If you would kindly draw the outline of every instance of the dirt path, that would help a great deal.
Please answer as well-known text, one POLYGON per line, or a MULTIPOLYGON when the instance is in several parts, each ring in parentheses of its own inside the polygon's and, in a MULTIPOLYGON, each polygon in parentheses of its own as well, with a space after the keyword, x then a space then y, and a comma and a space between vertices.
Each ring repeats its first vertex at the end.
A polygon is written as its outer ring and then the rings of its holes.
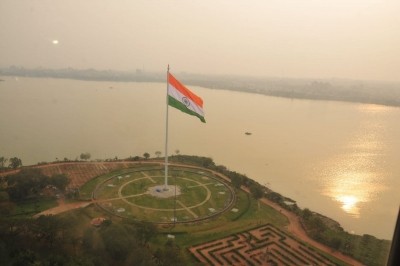
MULTIPOLYGON (((265 204, 273 208, 278 211, 282 214, 288 218, 289 224, 287 228, 288 231, 303 241, 339 259, 351 265, 358 266, 362 266, 363 264, 356 260, 320 243, 310 238, 305 231, 300 221, 298 216, 291 212, 284 209, 276 203, 269 200, 265 198, 260 199, 260 201, 265 204)), ((230 182, 229 178, 219 173, 205 168, 197 167, 191 167, 207 171, 209 171, 218 176, 230 182)), ((242 186, 241 189, 250 194, 249 188, 242 186)), ((190 167, 190 166, 178 164, 172 164, 170 165, 181 166, 190 167)))
POLYGON ((58 206, 50 209, 48 209, 35 215, 34 216, 34 217, 38 217, 42 215, 54 215, 75 209, 79 208, 83 208, 93 203, 89 201, 85 202, 81 202, 65 203, 63 199, 59 199, 61 200, 58 200, 58 206))
MULTIPOLYGON (((308 236, 303 227, 298 216, 291 212, 284 209, 277 204, 265 198, 259 200, 262 202, 262 203, 272 207, 288 218, 289 224, 287 228, 288 231, 297 237, 301 240, 341 260, 351 265, 358 266, 362 266, 363 264, 356 260, 350 257, 345 255, 338 251, 333 250, 333 249, 322 244, 314 240, 308 236)), ((247 188, 246 191, 250 193, 247 188)))

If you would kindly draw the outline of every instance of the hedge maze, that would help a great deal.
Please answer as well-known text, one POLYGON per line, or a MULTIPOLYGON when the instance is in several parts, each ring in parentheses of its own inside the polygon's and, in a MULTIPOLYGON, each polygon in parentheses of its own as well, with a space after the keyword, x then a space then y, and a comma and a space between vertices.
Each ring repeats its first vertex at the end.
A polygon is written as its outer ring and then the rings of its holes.
POLYGON ((225 238, 205 243, 189 248, 189 250, 197 260, 206 265, 286 265, 339 265, 332 261, 316 250, 295 239, 286 233, 270 224, 267 224, 251 230, 232 235, 225 238))

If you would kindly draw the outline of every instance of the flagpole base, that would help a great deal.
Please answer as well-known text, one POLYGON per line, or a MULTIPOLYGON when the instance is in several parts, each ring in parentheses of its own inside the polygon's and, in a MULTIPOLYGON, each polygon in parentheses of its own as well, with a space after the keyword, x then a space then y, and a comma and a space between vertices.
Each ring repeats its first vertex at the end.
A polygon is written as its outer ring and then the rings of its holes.
POLYGON ((173 185, 169 185, 169 187, 165 189, 166 188, 162 185, 155 185, 157 186, 150 187, 148 190, 148 194, 155 197, 160 198, 170 198, 172 197, 181 195, 181 187, 173 185))

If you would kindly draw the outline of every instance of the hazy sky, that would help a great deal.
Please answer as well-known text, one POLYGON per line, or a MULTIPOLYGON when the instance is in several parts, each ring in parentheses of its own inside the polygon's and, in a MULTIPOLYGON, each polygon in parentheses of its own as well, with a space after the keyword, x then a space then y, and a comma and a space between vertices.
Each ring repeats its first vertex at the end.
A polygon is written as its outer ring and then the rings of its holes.
POLYGON ((361 79, 394 80, 400 81, 400 0, 224 0, 58 0, 0 0, 0 66, 4 67, 12 65, 31 67, 62 68, 67 67, 124 70, 130 71, 140 68, 151 71, 164 71, 168 62, 174 71, 210 74, 236 74, 260 76, 327 78, 333 77, 361 79))

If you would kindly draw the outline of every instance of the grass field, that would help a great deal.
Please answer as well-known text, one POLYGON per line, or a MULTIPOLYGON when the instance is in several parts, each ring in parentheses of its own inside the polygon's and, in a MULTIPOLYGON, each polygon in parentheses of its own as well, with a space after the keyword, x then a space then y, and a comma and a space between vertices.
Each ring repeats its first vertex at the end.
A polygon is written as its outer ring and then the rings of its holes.
POLYGON ((237 191, 237 201, 231 210, 218 217, 218 219, 192 224, 179 225, 172 229, 165 230, 166 232, 177 233, 176 240, 182 246, 187 247, 207 241, 221 238, 234 233, 240 232, 264 223, 270 223, 280 228, 284 228, 288 223, 287 219, 282 215, 271 207, 261 204, 259 209, 258 206, 257 201, 249 197, 248 194, 242 191, 237 191), (190 238, 187 238, 183 232, 190 234, 190 238), (232 209, 238 209, 238 212, 233 212, 232 209))
POLYGON ((54 207, 58 205, 56 199, 52 198, 42 198, 40 199, 35 199, 29 200, 16 204, 12 211, 8 216, 13 217, 23 218, 27 218, 39 213, 44 210, 54 207))
MULTIPOLYGON (((101 176, 89 182, 82 190, 94 189, 94 196, 101 208, 106 211, 108 215, 164 224, 160 226, 160 234, 152 242, 155 246, 164 244, 167 240, 167 234, 173 234, 177 245, 186 249, 212 241, 217 241, 238 234, 247 235, 249 230, 268 224, 283 232, 288 224, 287 218, 274 209, 264 204, 260 204, 247 193, 241 190, 235 191, 222 180, 218 179, 211 172, 198 171, 188 168, 174 168, 170 172, 169 185, 179 186, 181 194, 167 198, 160 198, 148 193, 151 187, 164 184, 164 169, 143 168, 139 169, 128 169, 101 176), (179 223, 173 224, 174 216, 180 222, 191 221, 188 223, 179 223), (210 216, 215 212, 222 212, 217 216, 210 216)), ((192 264, 197 263, 193 256, 186 254, 188 261, 192 264)), ((331 260, 336 260, 326 254, 321 257, 327 256, 331 260)))
POLYGON ((81 189, 81 194, 85 197, 91 194, 99 206, 109 213, 122 217, 159 223, 167 223, 174 222, 174 216, 177 222, 183 222, 206 219, 228 209, 234 202, 235 194, 230 186, 223 181, 217 178, 211 172, 197 171, 187 168, 182 168, 172 167, 169 172, 169 180, 168 184, 179 188, 175 198, 175 191, 170 196, 165 198, 161 196, 163 192, 158 189, 154 194, 155 187, 164 185, 164 169, 150 168, 130 169, 126 169, 100 176, 86 183, 81 189))
MULTIPOLYGON (((305 257, 309 256, 321 259, 326 258, 338 265, 347 265, 323 252, 317 250, 288 232, 287 227, 289 223, 286 217, 268 205, 261 204, 245 191, 232 189, 229 182, 215 172, 188 166, 170 166, 168 185, 178 186, 182 193, 177 193, 176 198, 172 195, 166 198, 161 198, 149 193, 150 188, 164 185, 164 168, 159 164, 150 162, 134 164, 122 162, 109 163, 86 163, 44 166, 47 171, 56 172, 68 168, 69 178, 76 184, 84 184, 74 188, 79 188, 80 200, 89 200, 95 203, 89 206, 54 215, 54 219, 58 217, 64 220, 59 225, 69 225, 65 229, 59 226, 60 236, 69 251, 75 254, 86 254, 89 247, 95 252, 104 248, 107 239, 102 239, 108 231, 113 232, 118 229, 129 228, 134 231, 138 221, 157 222, 156 234, 149 243, 151 252, 155 254, 172 243, 166 235, 171 234, 175 236, 173 243, 178 247, 185 259, 185 265, 199 265, 199 258, 195 259, 195 252, 209 252, 211 257, 218 256, 219 249, 225 249, 229 255, 228 263, 238 262, 238 257, 248 252, 256 252, 259 257, 265 247, 272 245, 280 249, 274 253, 276 259, 288 258, 288 261, 297 260, 302 263, 308 261, 305 257), (91 225, 92 218, 105 217, 110 221, 97 228, 91 225), (260 228, 264 228, 267 235, 271 234, 271 238, 265 238, 263 233, 257 233, 260 228), (296 251, 283 247, 292 244, 301 248, 296 251), (244 244, 248 246, 241 251, 242 247, 235 246, 244 244), (256 242, 251 239, 251 235, 257 236, 256 242), (216 249, 208 248, 211 246, 220 246, 216 249), (281 242, 288 238, 290 242, 281 242), (176 216, 178 223, 173 223, 176 216), (63 240, 70 241, 66 245, 63 240)), ((36 226, 32 217, 36 213, 54 207, 58 204, 56 200, 43 198, 35 201, 18 202, 12 206, 12 213, 3 218, 18 222, 26 219, 28 225, 36 226)), ((372 236, 364 235, 351 242, 349 236, 344 236, 350 245, 359 257, 377 257, 386 246, 386 243, 380 242, 376 246, 372 236)), ((74 203, 78 199, 74 196, 66 203, 74 203)), ((0 197, 4 201, 8 199, 2 193, 0 197)), ((32 237, 38 236, 35 232, 32 237)), ((109 248, 101 252, 106 252, 109 248)))

